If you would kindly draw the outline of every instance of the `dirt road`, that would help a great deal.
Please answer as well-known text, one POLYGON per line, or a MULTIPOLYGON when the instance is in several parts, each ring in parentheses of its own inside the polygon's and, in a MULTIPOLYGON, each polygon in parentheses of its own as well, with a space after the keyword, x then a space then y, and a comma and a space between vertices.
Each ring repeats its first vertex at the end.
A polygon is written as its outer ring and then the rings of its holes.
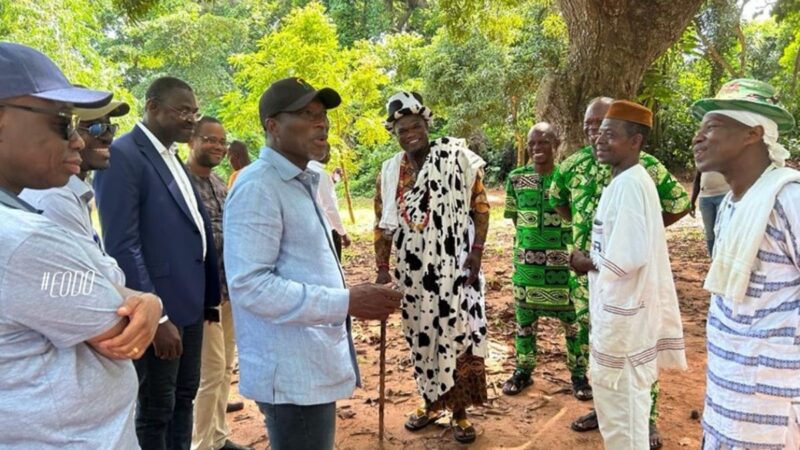
MULTIPOLYGON (((540 325, 540 345, 539 364, 534 375, 535 384, 519 396, 507 397, 500 392, 501 385, 513 370, 514 321, 511 285, 511 246, 513 230, 510 221, 492 223, 483 265, 487 281, 487 315, 490 319, 490 356, 486 362, 490 387, 488 405, 470 411, 470 419, 478 429, 478 440, 468 448, 479 449, 529 449, 533 450, 598 449, 602 447, 599 432, 575 433, 568 428, 571 420, 591 410, 591 402, 580 402, 570 394, 569 374, 566 370, 563 335, 555 320, 544 319, 540 325)), ((668 237, 674 275, 681 305, 689 366, 689 372, 669 372, 662 375, 659 426, 667 450, 694 449, 699 447, 701 436, 699 420, 691 418, 692 410, 702 412, 706 361, 704 329, 708 297, 701 285, 708 265, 700 220, 687 217, 669 229, 668 237)), ((386 449, 462 449, 468 447, 455 443, 448 428, 432 426, 418 433, 411 433, 402 428, 406 417, 419 403, 408 359, 408 349, 402 338, 399 316, 393 316, 388 325, 387 364, 386 449)), ((336 449, 378 449, 378 357, 379 325, 360 322, 353 325, 364 386, 352 398, 338 403, 336 449)), ((228 415, 235 442, 252 445, 257 449, 269 448, 261 415, 253 402, 247 401, 246 410, 228 415)), ((362 241, 356 244, 345 266, 349 282, 356 283, 374 278, 371 244, 362 241)), ((492 195, 493 207, 501 207, 502 198, 492 195)))

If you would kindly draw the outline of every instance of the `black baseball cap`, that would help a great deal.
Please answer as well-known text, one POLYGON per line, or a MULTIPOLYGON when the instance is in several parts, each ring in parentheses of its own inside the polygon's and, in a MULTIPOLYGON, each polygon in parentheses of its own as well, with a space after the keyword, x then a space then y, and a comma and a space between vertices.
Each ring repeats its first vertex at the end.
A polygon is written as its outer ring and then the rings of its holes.
POLYGON ((301 78, 291 77, 274 82, 262 95, 259 104, 259 113, 262 126, 267 118, 272 117, 282 112, 293 112, 303 108, 315 99, 320 100, 327 109, 336 108, 341 102, 341 96, 334 90, 328 87, 317 90, 301 78))

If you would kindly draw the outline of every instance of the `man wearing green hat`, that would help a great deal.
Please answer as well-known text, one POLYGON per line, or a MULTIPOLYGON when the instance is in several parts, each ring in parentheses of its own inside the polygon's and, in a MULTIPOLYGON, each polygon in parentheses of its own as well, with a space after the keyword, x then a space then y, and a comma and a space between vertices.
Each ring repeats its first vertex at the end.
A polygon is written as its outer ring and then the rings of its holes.
POLYGON ((790 153, 778 142, 779 132, 792 130, 794 117, 777 103, 774 89, 768 84, 752 79, 738 79, 725 84, 715 98, 700 100, 693 105, 693 112, 703 120, 692 144, 698 171, 717 171, 724 175, 732 190, 723 200, 716 223, 716 238, 711 266, 703 287, 711 293, 707 324, 708 367, 705 405, 703 418, 704 450, 758 448, 795 450, 800 448, 800 288, 800 249, 797 238, 800 227, 800 173, 783 166, 790 153))

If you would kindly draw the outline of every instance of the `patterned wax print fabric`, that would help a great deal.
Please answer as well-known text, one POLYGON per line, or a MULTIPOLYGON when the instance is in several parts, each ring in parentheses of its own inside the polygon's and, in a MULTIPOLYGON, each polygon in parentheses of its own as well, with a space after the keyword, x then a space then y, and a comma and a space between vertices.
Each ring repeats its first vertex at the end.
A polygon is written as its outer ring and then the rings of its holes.
POLYGON ((575 309, 569 297, 568 281, 569 275, 567 245, 571 238, 571 230, 568 223, 563 222, 549 202, 549 189, 552 179, 552 173, 543 175, 537 173, 531 165, 513 170, 509 175, 506 184, 506 196, 504 217, 514 220, 516 224, 515 243, 513 256, 514 272, 512 279, 515 303, 516 333, 515 341, 516 359, 516 370, 529 375, 535 370, 538 350, 537 341, 539 317, 558 318, 565 332, 567 364, 573 379, 581 379, 585 376, 588 359, 587 346, 582 345, 578 337, 579 329, 576 323, 575 309))
MULTIPOLYGON (((593 156, 591 146, 586 146, 569 157, 557 166, 550 189, 550 203, 554 206, 570 206, 572 214, 572 240, 574 247, 588 252, 591 235, 592 222, 602 191, 611 182, 611 172, 609 166, 599 164, 593 156)), ((687 210, 690 205, 689 195, 677 179, 652 155, 642 152, 640 156, 640 163, 646 170, 655 183, 663 212, 676 214, 687 210)))
POLYGON ((523 303, 538 311, 573 311, 574 309, 569 299, 568 284, 569 272, 567 246, 571 239, 571 230, 550 204, 548 191, 552 180, 552 174, 540 175, 530 165, 513 170, 509 175, 506 185, 506 197, 504 217, 515 220, 516 226, 514 253, 514 272, 512 279, 514 286, 514 295, 516 303, 523 303))

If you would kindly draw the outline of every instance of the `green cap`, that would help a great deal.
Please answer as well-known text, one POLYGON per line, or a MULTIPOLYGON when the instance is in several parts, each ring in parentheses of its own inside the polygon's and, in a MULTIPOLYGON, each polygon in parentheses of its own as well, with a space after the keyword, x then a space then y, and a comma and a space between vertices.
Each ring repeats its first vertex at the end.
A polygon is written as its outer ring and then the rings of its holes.
POLYGON ((702 118, 706 113, 724 109, 747 111, 762 115, 776 122, 779 132, 787 132, 793 129, 795 125, 795 120, 791 113, 781 106, 777 99, 775 89, 767 83, 753 79, 742 78, 730 81, 722 86, 715 98, 702 99, 694 103, 692 107, 692 113, 698 118, 702 118))

